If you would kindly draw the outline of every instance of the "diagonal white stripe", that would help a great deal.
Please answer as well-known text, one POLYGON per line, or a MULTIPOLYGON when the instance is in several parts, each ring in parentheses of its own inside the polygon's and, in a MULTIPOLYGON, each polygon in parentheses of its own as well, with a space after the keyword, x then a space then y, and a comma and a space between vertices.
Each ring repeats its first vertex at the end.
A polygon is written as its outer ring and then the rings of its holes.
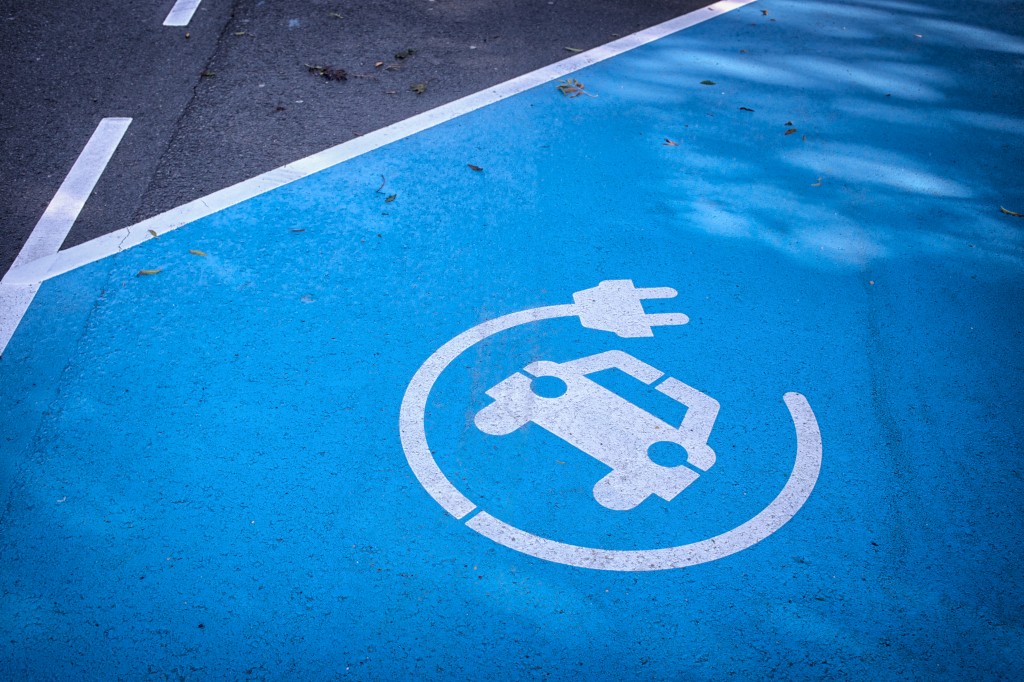
POLYGON ((187 26, 190 22, 192 17, 199 5, 201 0, 177 0, 163 23, 164 26, 187 26))
POLYGON ((21 270, 31 270, 34 263, 48 262, 58 251, 131 123, 131 118, 104 118, 99 124, 26 241, 6 276, 0 282, 0 353, 2 353, 38 288, 41 279, 26 280, 16 274, 21 270))
MULTIPOLYGON (((270 171, 125 228, 62 251, 42 255, 31 261, 17 262, 2 280, 9 286, 37 287, 41 282, 138 245, 160 235, 269 191, 532 88, 541 85, 750 4, 757 0, 723 0, 716 3, 500 84, 270 171)), ((0 296, 0 354, 24 313, 8 309, 5 296, 0 296)), ((198 0, 179 0, 179 4, 194 2, 198 6, 198 0)))

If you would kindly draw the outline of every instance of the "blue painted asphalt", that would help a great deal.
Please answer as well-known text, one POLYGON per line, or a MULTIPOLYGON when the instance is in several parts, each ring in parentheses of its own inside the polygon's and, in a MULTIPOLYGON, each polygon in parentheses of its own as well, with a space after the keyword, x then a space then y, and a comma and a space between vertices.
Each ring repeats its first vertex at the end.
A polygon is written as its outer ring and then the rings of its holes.
MULTIPOLYGON (((748 7, 573 74, 594 97, 567 98, 547 84, 418 134, 46 282, 0 361, 4 503, 0 538, 0 672, 8 679, 553 678, 1012 679, 1022 657, 1022 506, 1024 221, 999 211, 1024 207, 1021 167, 1024 19, 1009 3, 779 2, 748 7), (599 505, 592 488, 610 468, 537 423, 500 436, 477 428, 488 390, 536 360, 567 361, 620 350, 716 399, 721 408, 709 440, 717 461, 672 500, 650 497, 628 512, 599 505), (675 547, 725 533, 758 514, 781 491, 796 463, 794 425, 782 396, 804 394, 820 426, 823 466, 812 493, 790 522, 747 549, 698 565, 651 572, 593 570, 535 558, 486 538, 444 511, 411 471, 398 429, 403 396, 422 364, 458 334, 506 314, 574 301, 573 294, 608 280, 628 280, 640 287, 673 287, 677 298, 645 301, 647 313, 686 313, 689 324, 655 328, 653 337, 621 338, 566 317, 522 324, 480 340, 442 371, 426 402, 424 431, 439 469, 474 506, 530 533, 575 545, 620 550, 675 547)), ((589 378, 669 424, 679 424, 683 408, 629 376, 608 371, 589 378)))

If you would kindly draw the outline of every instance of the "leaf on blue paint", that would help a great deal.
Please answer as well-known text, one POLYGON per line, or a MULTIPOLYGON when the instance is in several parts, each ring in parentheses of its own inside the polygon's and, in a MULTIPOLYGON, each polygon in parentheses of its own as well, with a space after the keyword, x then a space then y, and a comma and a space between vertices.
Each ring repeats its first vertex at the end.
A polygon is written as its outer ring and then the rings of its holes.
POLYGON ((1004 208, 1005 207, 1000 206, 1000 211, 1004 214, 1020 218, 1024 218, 1024 214, 1009 210, 1004 208))
POLYGON ((560 82, 557 88, 565 97, 575 98, 584 95, 591 97, 597 97, 597 96, 585 90, 585 86, 581 82, 574 78, 570 79, 566 79, 560 82))
POLYGON ((136 276, 148 276, 155 275, 163 271, 160 269, 143 269, 138 272, 136 276))
POLYGON ((389 203, 393 202, 397 198, 397 194, 391 194, 385 198, 385 203, 389 203))
POLYGON ((709 80, 704 80, 700 82, 700 84, 708 86, 716 85, 717 84, 713 81, 709 80))

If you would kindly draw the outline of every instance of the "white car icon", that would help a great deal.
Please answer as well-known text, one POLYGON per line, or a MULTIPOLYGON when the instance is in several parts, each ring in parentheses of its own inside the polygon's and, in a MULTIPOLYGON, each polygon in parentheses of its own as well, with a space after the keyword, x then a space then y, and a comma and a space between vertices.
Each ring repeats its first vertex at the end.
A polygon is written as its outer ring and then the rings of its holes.
POLYGON ((613 350, 565 362, 536 361, 492 387, 485 393, 495 401, 478 412, 474 420, 479 430, 491 435, 508 435, 529 422, 536 424, 610 467, 612 471, 597 482, 593 490, 595 501, 612 510, 632 510, 652 494, 669 502, 715 463, 715 453, 707 442, 719 410, 719 402, 673 377, 666 378, 654 388, 688 408, 682 423, 674 427, 591 380, 586 375, 615 367, 650 386, 664 377, 664 373, 622 351, 613 350), (650 446, 662 442, 676 443, 686 450, 686 464, 663 466, 652 461, 648 453, 650 446), (565 384, 561 395, 546 398, 533 391, 534 377, 555 377, 565 384))

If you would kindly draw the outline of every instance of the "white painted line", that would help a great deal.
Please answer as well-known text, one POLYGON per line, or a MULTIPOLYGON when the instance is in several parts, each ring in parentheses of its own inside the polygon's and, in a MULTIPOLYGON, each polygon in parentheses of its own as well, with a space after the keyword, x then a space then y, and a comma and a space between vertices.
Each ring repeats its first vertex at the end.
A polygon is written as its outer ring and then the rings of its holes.
POLYGON ((173 26, 177 27, 186 26, 190 23, 192 17, 199 5, 201 0, 177 0, 163 23, 164 26, 173 26))
MULTIPOLYGON (((65 250, 41 256, 30 262, 16 263, 2 280, 11 286, 36 287, 42 282, 137 245, 180 227, 264 193, 527 90, 536 87, 750 4, 757 0, 723 0, 716 3, 476 93, 239 183, 128 227, 65 250)), ((0 354, 27 306, 9 311, 6 296, 0 296, 0 354)), ((192 12, 199 0, 178 0, 180 5, 193 3, 192 12)))
POLYGON ((752 3, 757 0, 725 0, 508 81, 270 171, 186 204, 126 228, 60 252, 13 275, 23 281, 41 281, 68 272, 154 238, 150 230, 160 235, 274 189, 527 90, 563 77, 569 74, 752 3))
POLYGON ((41 278, 26 280, 18 275, 21 270, 29 269, 32 264, 46 261, 57 253, 130 124, 131 118, 105 118, 99 124, 26 241, 6 276, 0 282, 0 354, 4 349, 38 288, 41 278))

